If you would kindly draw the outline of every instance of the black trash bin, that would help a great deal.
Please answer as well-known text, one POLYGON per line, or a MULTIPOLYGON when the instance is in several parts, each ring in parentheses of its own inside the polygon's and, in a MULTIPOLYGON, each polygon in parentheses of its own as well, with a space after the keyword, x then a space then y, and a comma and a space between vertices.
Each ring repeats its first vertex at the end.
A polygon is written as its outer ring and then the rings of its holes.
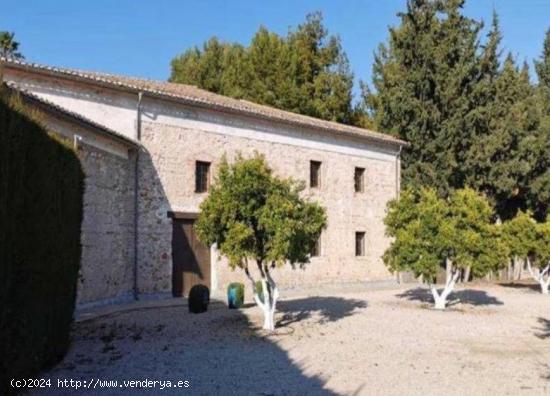
POLYGON ((188 301, 189 311, 193 313, 201 313, 206 312, 208 307, 210 297, 209 288, 203 285, 196 285, 191 288, 189 295, 188 301))

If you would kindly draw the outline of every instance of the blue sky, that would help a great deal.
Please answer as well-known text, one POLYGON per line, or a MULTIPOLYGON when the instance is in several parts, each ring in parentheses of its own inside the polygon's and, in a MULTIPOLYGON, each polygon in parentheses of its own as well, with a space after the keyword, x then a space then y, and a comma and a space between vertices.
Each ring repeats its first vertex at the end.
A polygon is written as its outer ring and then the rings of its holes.
MULTIPOLYGON (((389 26, 398 23, 396 13, 404 8, 405 0, 342 0, 338 1, 288 0, 269 1, 237 0, 228 1, 214 0, 173 1, 117 0, 58 0, 24 1, 5 1, 0 16, 0 30, 14 31, 21 44, 21 50, 28 60, 46 64, 130 75, 164 80, 168 77, 170 60, 188 47, 201 44, 213 35, 227 41, 247 43, 261 24, 279 33, 285 33, 289 27, 301 23, 308 12, 319 10, 323 12, 326 25, 331 33, 340 35, 356 78, 370 81, 373 52, 379 43, 386 40, 389 26)), ((493 7, 499 12, 504 37, 503 46, 506 51, 512 51, 519 59, 531 62, 540 55, 545 32, 550 26, 550 0, 468 0, 465 12, 470 16, 490 22, 493 7)))

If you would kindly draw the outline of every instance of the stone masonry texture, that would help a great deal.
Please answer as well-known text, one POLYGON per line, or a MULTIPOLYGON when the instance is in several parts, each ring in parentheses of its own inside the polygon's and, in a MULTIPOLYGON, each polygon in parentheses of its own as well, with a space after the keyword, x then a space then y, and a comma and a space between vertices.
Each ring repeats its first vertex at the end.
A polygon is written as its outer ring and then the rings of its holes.
MULTIPOLYGON (((125 299, 132 295, 135 275, 140 295, 158 294, 169 295, 172 285, 172 220, 168 216, 169 211, 197 213, 206 193, 195 193, 195 161, 211 162, 211 173, 213 181, 221 158, 225 154, 230 162, 239 153, 249 157, 256 152, 262 154, 277 175, 309 182, 310 161, 321 161, 321 186, 315 189, 307 187, 303 194, 306 198, 318 201, 327 210, 328 226, 321 236, 321 255, 302 268, 292 268, 286 265, 273 271, 273 276, 281 287, 315 286, 325 283, 362 282, 394 279, 383 264, 381 257, 389 243, 383 223, 387 202, 397 196, 399 187, 399 145, 375 143, 366 139, 300 127, 248 116, 241 116, 205 107, 196 107, 145 95, 140 105, 141 137, 137 133, 137 115, 138 95, 131 92, 28 71, 12 70, 8 67, 4 71, 4 78, 35 95, 105 126, 133 140, 140 140, 138 159, 138 205, 137 248, 134 244, 134 160, 135 150, 107 137, 60 120, 53 115, 49 119, 52 129, 71 140, 78 134, 84 137, 79 153, 86 176, 84 219, 82 227, 83 252, 78 297, 79 304, 125 299), (354 167, 365 168, 363 193, 354 192, 354 167), (365 256, 355 257, 355 232, 365 232, 365 256), (137 250, 137 275, 133 267, 135 247, 137 250)), ((213 296, 223 295, 229 282, 238 281, 245 283, 247 296, 251 294, 250 286, 241 270, 231 271, 224 258, 212 249, 211 272, 213 296)))

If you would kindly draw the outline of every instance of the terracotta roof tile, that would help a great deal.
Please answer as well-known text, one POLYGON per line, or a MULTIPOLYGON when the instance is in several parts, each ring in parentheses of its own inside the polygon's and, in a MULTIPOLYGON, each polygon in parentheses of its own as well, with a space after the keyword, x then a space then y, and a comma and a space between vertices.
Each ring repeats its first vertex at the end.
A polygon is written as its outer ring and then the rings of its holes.
POLYGON ((189 85, 159 81, 109 74, 48 66, 11 59, 0 58, 0 63, 10 67, 40 72, 59 76, 63 76, 135 91, 139 91, 161 97, 173 99, 192 105, 211 108, 228 112, 234 112, 250 116, 272 120, 303 127, 318 129, 334 133, 343 133, 385 144, 408 146, 407 142, 395 138, 389 135, 361 128, 319 119, 250 102, 220 95, 189 85))

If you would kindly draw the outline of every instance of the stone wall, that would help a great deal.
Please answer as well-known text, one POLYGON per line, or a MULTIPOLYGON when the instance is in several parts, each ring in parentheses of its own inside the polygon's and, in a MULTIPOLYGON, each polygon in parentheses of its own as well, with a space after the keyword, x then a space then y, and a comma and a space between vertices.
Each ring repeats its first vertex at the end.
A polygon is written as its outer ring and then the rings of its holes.
POLYGON ((133 228, 134 157, 128 147, 97 135, 94 131, 76 124, 63 121, 54 115, 45 115, 45 121, 49 128, 71 143, 78 137, 78 155, 81 161, 85 177, 84 205, 81 235, 82 250, 81 267, 79 276, 77 302, 80 306, 91 303, 126 300, 132 297, 133 285, 133 228))
POLYGON ((133 246, 134 240, 133 231, 134 227, 133 180, 133 158, 124 159, 103 151, 88 147, 83 143, 79 152, 86 178, 84 201, 84 217, 82 227, 82 239, 83 251, 79 285, 78 302, 82 303, 99 300, 120 299, 131 299, 133 287, 133 246))
MULTIPOLYGON (((168 211, 197 212, 205 194, 194 193, 195 160, 212 162, 211 172, 215 174, 221 156, 226 153, 231 160, 238 151, 248 156, 256 151, 265 155, 270 165, 278 175, 305 180, 309 179, 309 160, 322 161, 322 186, 319 190, 307 189, 304 193, 311 199, 319 200, 327 209, 329 225, 322 237, 322 254, 303 269, 280 268, 274 275, 284 287, 334 282, 349 282, 393 279, 384 266, 380 257, 390 241, 384 236, 383 218, 387 201, 396 197, 399 187, 398 145, 381 145, 363 138, 354 138, 343 134, 324 132, 186 105, 145 95, 142 104, 142 149, 139 154, 138 229, 138 287, 140 294, 170 293, 171 289, 172 265, 171 253, 172 221, 167 216, 168 211), (354 193, 353 178, 355 166, 366 168, 364 193, 354 193), (354 244, 356 231, 366 232, 366 257, 355 257, 354 244)), ((112 152, 110 143, 105 142, 101 150, 85 149, 81 154, 85 170, 91 177, 88 183, 84 228, 83 282, 79 290, 79 302, 119 298, 129 293, 133 276, 132 257, 131 203, 127 203, 132 191, 132 161, 123 161, 112 152)), ((137 95, 106 87, 6 69, 4 77, 42 97, 136 139, 137 95)), ((223 260, 212 251, 212 289, 223 292, 229 281, 244 280, 241 273, 231 271, 223 260)))
MULTIPOLYGON (((194 193, 195 161, 207 161, 212 163, 211 172, 215 176, 221 156, 225 153, 230 161, 239 152, 246 156, 257 152, 263 154, 277 175, 308 181, 310 160, 322 161, 321 184, 319 189, 306 188, 305 195, 310 199, 319 201, 328 211, 328 228, 323 232, 321 244, 321 256, 313 258, 311 263, 301 269, 291 269, 289 265, 277 270, 274 276, 285 287, 333 282, 350 282, 393 279, 381 261, 381 255, 389 243, 384 234, 383 218, 387 201, 395 197, 397 192, 395 154, 383 156, 355 155, 307 148, 286 144, 233 136, 215 132, 143 121, 142 142, 147 152, 141 160, 139 272, 140 292, 171 291, 171 242, 172 220, 167 217, 167 211, 197 212, 200 204, 207 194, 194 193), (365 191, 359 194, 354 191, 354 167, 365 167, 365 191), (355 258, 355 234, 358 230, 366 233, 366 256, 355 258)), ((223 258, 219 259, 217 253, 212 253, 212 287, 215 292, 223 292, 230 281, 247 281, 241 272, 232 272, 223 258)))

